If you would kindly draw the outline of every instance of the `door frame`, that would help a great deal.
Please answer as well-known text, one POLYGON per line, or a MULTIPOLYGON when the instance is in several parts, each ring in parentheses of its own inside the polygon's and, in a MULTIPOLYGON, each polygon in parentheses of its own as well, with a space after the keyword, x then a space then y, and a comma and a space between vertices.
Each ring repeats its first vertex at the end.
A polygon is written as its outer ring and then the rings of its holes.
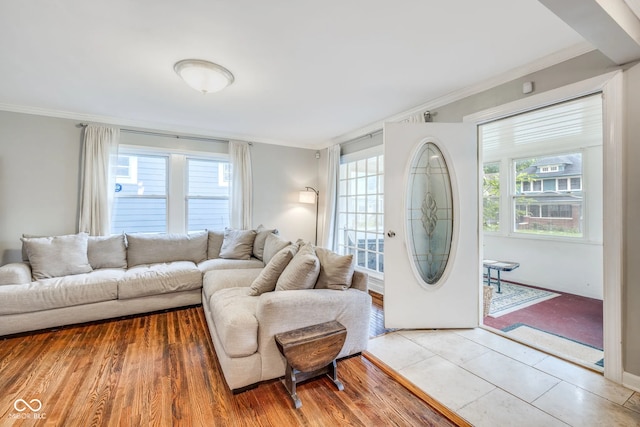
MULTIPOLYGON (((615 71, 579 82, 521 99, 496 107, 465 116, 462 121, 478 125, 538 108, 599 92, 603 92, 603 317, 604 349, 606 361, 604 368, 604 377, 622 384, 623 369, 622 362, 622 304, 624 175, 623 139, 624 85, 622 71, 615 71)), ((482 150, 479 149, 479 171, 482 164, 482 150)), ((479 233, 480 248, 483 244, 483 233, 479 233)))

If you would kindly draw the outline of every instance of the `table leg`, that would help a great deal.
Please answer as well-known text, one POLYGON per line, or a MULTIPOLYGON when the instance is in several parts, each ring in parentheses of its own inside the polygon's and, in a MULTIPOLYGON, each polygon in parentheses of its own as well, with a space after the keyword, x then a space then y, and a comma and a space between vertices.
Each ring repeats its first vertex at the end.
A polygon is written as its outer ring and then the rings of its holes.
POLYGON ((331 363, 327 365, 327 376, 331 379, 338 389, 339 391, 343 391, 344 387, 340 380, 338 380, 337 375, 337 364, 335 358, 331 363))
POLYGON ((501 293, 501 285, 500 270, 497 270, 497 281, 498 289, 497 293, 501 293))
POLYGON ((301 401, 298 397, 296 391, 296 378, 295 371, 288 362, 287 362, 285 377, 283 382, 293 401, 294 405, 296 409, 300 408, 302 405, 301 401))

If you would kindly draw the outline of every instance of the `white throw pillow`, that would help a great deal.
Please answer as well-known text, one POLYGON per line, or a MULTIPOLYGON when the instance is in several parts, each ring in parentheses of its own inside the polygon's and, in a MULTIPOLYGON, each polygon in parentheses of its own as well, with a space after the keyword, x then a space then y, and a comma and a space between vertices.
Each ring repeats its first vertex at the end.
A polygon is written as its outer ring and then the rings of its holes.
POLYGON ((253 252, 253 245, 256 235, 256 230, 244 230, 225 228, 224 239, 221 247, 220 258, 233 259, 242 259, 246 260, 250 259, 253 252))
POLYGON ((319 273, 320 267, 320 263, 314 249, 313 245, 306 244, 301 246, 296 254, 281 274, 276 284, 275 291, 288 290, 311 289, 315 286, 319 273))
POLYGON ((263 260, 265 265, 269 263, 272 257, 281 250, 293 243, 291 241, 285 240, 276 234, 268 234, 266 238, 265 243, 263 255, 263 260))
POLYGON ((253 246, 253 256, 259 260, 263 260, 264 255, 264 251, 266 240, 269 234, 278 234, 278 229, 266 229, 261 223, 256 229, 256 235, 253 246))
POLYGON ((74 235, 52 236, 48 237, 30 238, 23 237, 22 240, 26 250, 32 270, 32 275, 35 280, 92 272, 92 268, 88 260, 87 250, 88 246, 88 233, 80 233, 74 235))
POLYGON ((273 291, 281 274, 288 265, 294 256, 297 248, 293 245, 290 245, 277 253, 264 268, 256 279, 252 283, 250 287, 249 295, 253 296, 257 296, 263 293, 273 291))
POLYGON ((315 288, 320 289, 325 289, 346 290, 351 286, 354 269, 353 255, 339 255, 329 249, 323 248, 316 248, 316 254, 320 262, 320 271, 315 288))

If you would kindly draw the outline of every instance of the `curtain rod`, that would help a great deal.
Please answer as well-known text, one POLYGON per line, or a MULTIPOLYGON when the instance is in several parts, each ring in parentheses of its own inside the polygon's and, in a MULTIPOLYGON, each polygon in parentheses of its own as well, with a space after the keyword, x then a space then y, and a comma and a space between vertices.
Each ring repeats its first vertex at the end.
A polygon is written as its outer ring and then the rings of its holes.
MULTIPOLYGON (((144 135, 153 136, 170 137, 170 138, 190 140, 225 143, 230 142, 227 140, 205 137, 189 136, 185 136, 174 134, 158 132, 139 130, 134 129, 120 128, 121 132, 144 135)), ((86 127, 89 123, 78 123, 78 127, 86 127)), ((253 145, 252 141, 247 143, 251 146, 253 145)))
POLYGON ((379 129, 366 134, 365 134, 341 143, 339 144, 342 146, 357 142, 367 138, 372 138, 377 135, 382 133, 384 129, 379 129))

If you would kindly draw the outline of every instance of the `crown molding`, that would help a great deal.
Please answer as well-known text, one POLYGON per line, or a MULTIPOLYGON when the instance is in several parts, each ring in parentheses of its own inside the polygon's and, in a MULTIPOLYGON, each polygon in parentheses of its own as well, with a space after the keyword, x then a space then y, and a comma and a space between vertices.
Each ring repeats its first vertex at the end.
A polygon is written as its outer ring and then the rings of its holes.
POLYGON ((150 121, 132 120, 108 116, 95 115, 36 107, 2 103, 0 103, 0 111, 4 111, 18 113, 65 119, 84 122, 98 123, 126 128, 133 128, 137 130, 155 131, 176 134, 181 134, 187 136, 211 138, 221 140, 234 140, 250 142, 293 147, 298 148, 310 148, 284 141, 266 138, 257 138, 252 135, 220 132, 198 128, 185 126, 168 126, 164 124, 150 121))
POLYGON ((558 51, 520 67, 515 68, 474 85, 463 88, 426 102, 420 105, 405 111, 372 123, 353 131, 343 134, 325 142, 323 148, 336 144, 343 143, 351 140, 380 130, 385 122, 396 122, 404 120, 414 115, 446 105, 514 80, 574 58, 594 50, 593 46, 586 41, 558 51))

